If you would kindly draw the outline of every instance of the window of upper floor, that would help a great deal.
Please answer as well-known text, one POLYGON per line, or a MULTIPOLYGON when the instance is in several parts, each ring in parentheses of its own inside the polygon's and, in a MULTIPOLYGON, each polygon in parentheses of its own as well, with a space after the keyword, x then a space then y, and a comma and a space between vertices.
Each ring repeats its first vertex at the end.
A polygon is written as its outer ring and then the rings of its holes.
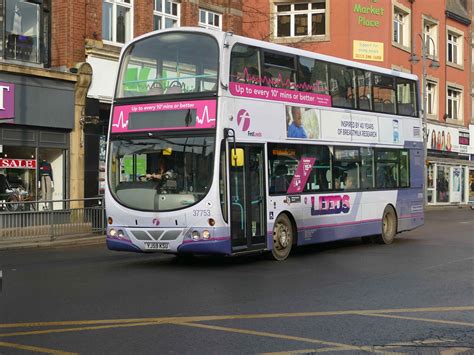
POLYGON ((290 3, 275 3, 275 11, 276 15, 274 36, 278 38, 293 37, 316 36, 325 36, 328 34, 327 25, 327 4, 328 0, 319 0, 315 1, 290 3))
POLYGON ((426 47, 426 51, 427 55, 431 58, 439 58, 439 34, 438 27, 439 29, 438 23, 434 20, 426 18, 423 18, 423 39, 426 47))
POLYGON ((429 118, 437 119, 438 111, 438 84, 436 81, 432 80, 427 80, 426 85, 426 96, 425 107, 426 113, 429 118))
POLYGON ((463 119, 463 91, 461 88, 448 85, 447 90, 447 119, 462 121, 463 119))
POLYGON ((222 30, 222 14, 204 9, 199 9, 199 27, 210 29, 222 30))
POLYGON ((117 43, 124 43, 132 39, 133 35, 133 0, 103 0, 102 25, 102 39, 106 41, 117 43))
POLYGON ((50 56, 50 29, 49 25, 50 11, 49 0, 45 0, 40 3, 31 1, 19 0, 5 0, 4 5, 5 5, 4 16, 0 16, 0 25, 3 29, 4 33, 4 38, 0 38, 0 56, 7 60, 49 66, 50 56))
POLYGON ((463 36, 462 32, 457 30, 454 28, 448 26, 446 42, 447 43, 446 54, 446 58, 447 64, 452 66, 463 67, 463 36))
POLYGON ((392 44, 395 46, 405 50, 410 50, 411 44, 411 14, 409 9, 397 3, 393 3, 393 21, 392 44))
POLYGON ((158 30, 167 28, 180 27, 180 4, 178 1, 170 0, 154 0, 153 25, 153 30, 158 30))

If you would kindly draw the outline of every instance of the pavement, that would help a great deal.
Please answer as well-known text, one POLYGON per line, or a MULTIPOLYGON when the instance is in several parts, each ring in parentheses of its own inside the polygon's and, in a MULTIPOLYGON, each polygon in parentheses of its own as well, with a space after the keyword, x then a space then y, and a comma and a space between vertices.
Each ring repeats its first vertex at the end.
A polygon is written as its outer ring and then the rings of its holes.
POLYGON ((105 235, 67 235, 63 236, 58 236, 53 239, 50 237, 30 238, 26 239, 21 238, 4 241, 0 240, 0 250, 13 250, 29 248, 49 248, 69 246, 80 246, 98 244, 105 244, 105 235))

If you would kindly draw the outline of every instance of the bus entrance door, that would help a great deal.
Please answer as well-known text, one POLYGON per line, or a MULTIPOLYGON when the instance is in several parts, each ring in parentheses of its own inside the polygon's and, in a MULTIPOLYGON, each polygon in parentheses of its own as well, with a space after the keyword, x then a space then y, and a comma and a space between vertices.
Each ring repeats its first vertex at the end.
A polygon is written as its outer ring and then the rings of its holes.
MULTIPOLYGON (((265 171, 264 146, 252 144, 238 144, 237 147, 243 149, 244 153, 244 158, 243 163, 238 166, 233 166, 229 162, 230 172, 231 229, 232 251, 237 252, 263 249, 265 245, 266 224, 265 171)), ((229 146, 230 151, 233 146, 229 146)))

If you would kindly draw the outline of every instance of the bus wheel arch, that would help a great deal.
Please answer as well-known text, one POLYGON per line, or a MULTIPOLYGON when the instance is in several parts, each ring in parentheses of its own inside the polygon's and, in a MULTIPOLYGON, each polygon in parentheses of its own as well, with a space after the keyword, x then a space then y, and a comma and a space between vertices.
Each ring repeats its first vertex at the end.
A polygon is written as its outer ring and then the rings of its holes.
POLYGON ((272 237, 273 237, 272 254, 273 258, 278 261, 282 261, 286 259, 289 255, 291 251, 293 245, 295 245, 296 237, 296 227, 295 222, 293 218, 290 213, 285 212, 281 212, 277 217, 273 226, 272 237))
POLYGON ((382 217, 382 226, 381 234, 376 237, 376 241, 380 244, 392 244, 397 233, 398 227, 398 216, 395 208, 392 204, 388 204, 384 209, 382 217))

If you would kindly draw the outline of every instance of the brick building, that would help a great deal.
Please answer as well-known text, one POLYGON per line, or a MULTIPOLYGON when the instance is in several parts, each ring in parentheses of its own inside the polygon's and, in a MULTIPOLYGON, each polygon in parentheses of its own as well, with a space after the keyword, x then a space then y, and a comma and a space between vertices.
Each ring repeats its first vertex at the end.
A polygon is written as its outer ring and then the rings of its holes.
POLYGON ((428 204, 450 204, 465 203, 469 196, 469 178, 474 179, 474 165, 470 157, 474 153, 469 131, 471 119, 470 75, 471 69, 471 0, 438 0, 435 7, 432 1, 410 0, 349 0, 345 1, 325 0, 289 1, 281 0, 247 0, 243 7, 243 34, 247 36, 317 52, 416 74, 422 81, 423 75, 423 49, 425 49, 426 89, 425 105, 428 137, 428 204), (461 190, 456 189, 453 183, 454 176, 461 176, 461 190), (449 186, 448 191, 441 191, 444 184, 449 186))
POLYGON ((26 0, 0 0, 0 86, 7 110, 0 109, 0 159, 11 164, 22 164, 30 169, 0 169, 0 173, 14 180, 21 180, 32 196, 41 198, 42 187, 37 187, 37 180, 41 173, 39 169, 42 159, 52 165, 54 190, 50 188, 52 199, 93 197, 101 193, 104 176, 105 144, 112 96, 120 51, 126 41, 153 30, 181 26, 198 26, 241 33, 242 25, 242 1, 232 0, 78 0, 73 1, 51 0, 32 1, 26 0))

